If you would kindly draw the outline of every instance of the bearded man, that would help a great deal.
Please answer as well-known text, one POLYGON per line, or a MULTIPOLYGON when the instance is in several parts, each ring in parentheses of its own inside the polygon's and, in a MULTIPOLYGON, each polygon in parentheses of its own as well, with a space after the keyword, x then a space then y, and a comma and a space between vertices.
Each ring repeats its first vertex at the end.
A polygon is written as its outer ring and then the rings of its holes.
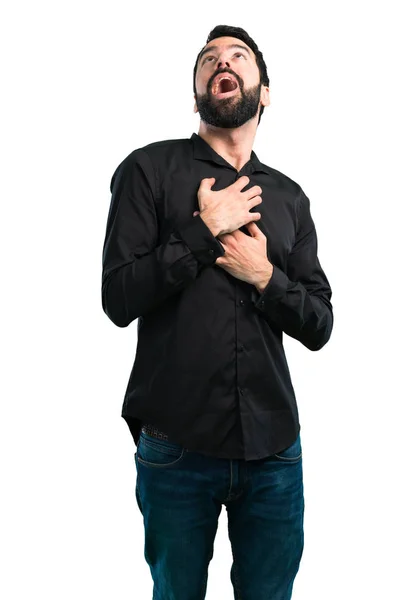
POLYGON ((300 425, 296 399, 282 342, 283 332, 313 351, 320 350, 329 340, 333 325, 330 285, 317 256, 317 236, 307 195, 296 181, 260 161, 252 149, 264 108, 269 106, 269 80, 262 52, 241 27, 215 26, 196 60, 193 79, 195 107, 200 117, 200 128, 189 138, 157 141, 132 151, 115 170, 111 182, 111 201, 103 250, 102 307, 115 326, 126 327, 137 318, 137 350, 121 410, 136 443, 136 500, 144 519, 145 555, 154 584, 153 599, 205 600, 209 567, 222 504, 227 512, 233 560, 230 574, 235 600, 289 600, 302 555, 304 502, 300 425))

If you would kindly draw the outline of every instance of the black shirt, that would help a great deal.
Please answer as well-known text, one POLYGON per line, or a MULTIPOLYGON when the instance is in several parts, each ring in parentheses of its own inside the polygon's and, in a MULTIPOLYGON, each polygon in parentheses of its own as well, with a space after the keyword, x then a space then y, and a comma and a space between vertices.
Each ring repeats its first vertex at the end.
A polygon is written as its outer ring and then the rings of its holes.
POLYGON ((254 152, 239 172, 194 132, 190 139, 176 139, 152 143, 135 150, 120 163, 111 179, 111 199, 103 251, 102 304, 104 311, 115 325, 124 328, 137 318, 137 348, 120 415, 127 421, 137 446, 142 422, 149 422, 187 449, 214 457, 251 460, 264 458, 291 445, 300 431, 297 403, 282 343, 282 332, 296 339, 310 350, 319 350, 329 341, 333 325, 330 285, 317 257, 317 236, 308 198, 297 183, 280 172, 261 163, 254 152), (199 215, 192 217, 199 208, 197 194, 202 178, 216 177, 212 190, 224 189, 244 174, 251 180, 243 191, 255 185, 262 187, 262 202, 250 210, 262 213, 256 224, 266 236, 268 260, 274 265, 272 277, 262 293, 253 285, 236 278, 214 262, 225 250, 199 215))

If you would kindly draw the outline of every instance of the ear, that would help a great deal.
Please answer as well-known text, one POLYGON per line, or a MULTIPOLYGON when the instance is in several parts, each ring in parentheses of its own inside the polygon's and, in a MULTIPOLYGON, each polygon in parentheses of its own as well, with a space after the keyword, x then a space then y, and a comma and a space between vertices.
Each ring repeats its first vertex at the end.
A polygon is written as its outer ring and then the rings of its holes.
POLYGON ((195 98, 194 107, 194 113, 197 113, 198 111, 196 99, 196 95, 194 93, 194 100, 195 98))
POLYGON ((260 97, 260 101, 263 107, 264 106, 268 106, 270 105, 270 101, 269 88, 266 86, 262 85, 261 90, 260 97))

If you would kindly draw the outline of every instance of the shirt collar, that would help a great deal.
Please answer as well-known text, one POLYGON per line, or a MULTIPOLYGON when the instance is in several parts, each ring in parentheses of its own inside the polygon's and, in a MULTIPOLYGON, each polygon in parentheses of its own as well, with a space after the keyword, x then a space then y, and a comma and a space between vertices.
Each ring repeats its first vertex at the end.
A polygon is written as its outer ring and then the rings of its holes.
MULTIPOLYGON (((194 159, 205 160, 210 160, 223 166, 228 166, 233 169, 235 168, 221 156, 202 138, 197 133, 193 133, 190 139, 191 139, 193 147, 193 155, 194 159)), ((253 150, 252 149, 250 160, 253 172, 256 171, 261 171, 271 176, 271 171, 262 163, 261 163, 253 150)))

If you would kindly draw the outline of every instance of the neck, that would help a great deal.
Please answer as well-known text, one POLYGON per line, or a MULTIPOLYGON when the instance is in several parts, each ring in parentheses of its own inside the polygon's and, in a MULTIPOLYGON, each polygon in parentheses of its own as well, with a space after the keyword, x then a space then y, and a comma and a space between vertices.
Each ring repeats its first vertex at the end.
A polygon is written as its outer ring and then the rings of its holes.
POLYGON ((250 160, 251 153, 256 133, 258 116, 258 115, 240 127, 234 128, 222 128, 211 126, 201 120, 198 135, 212 147, 214 151, 220 155, 238 171, 250 160))

